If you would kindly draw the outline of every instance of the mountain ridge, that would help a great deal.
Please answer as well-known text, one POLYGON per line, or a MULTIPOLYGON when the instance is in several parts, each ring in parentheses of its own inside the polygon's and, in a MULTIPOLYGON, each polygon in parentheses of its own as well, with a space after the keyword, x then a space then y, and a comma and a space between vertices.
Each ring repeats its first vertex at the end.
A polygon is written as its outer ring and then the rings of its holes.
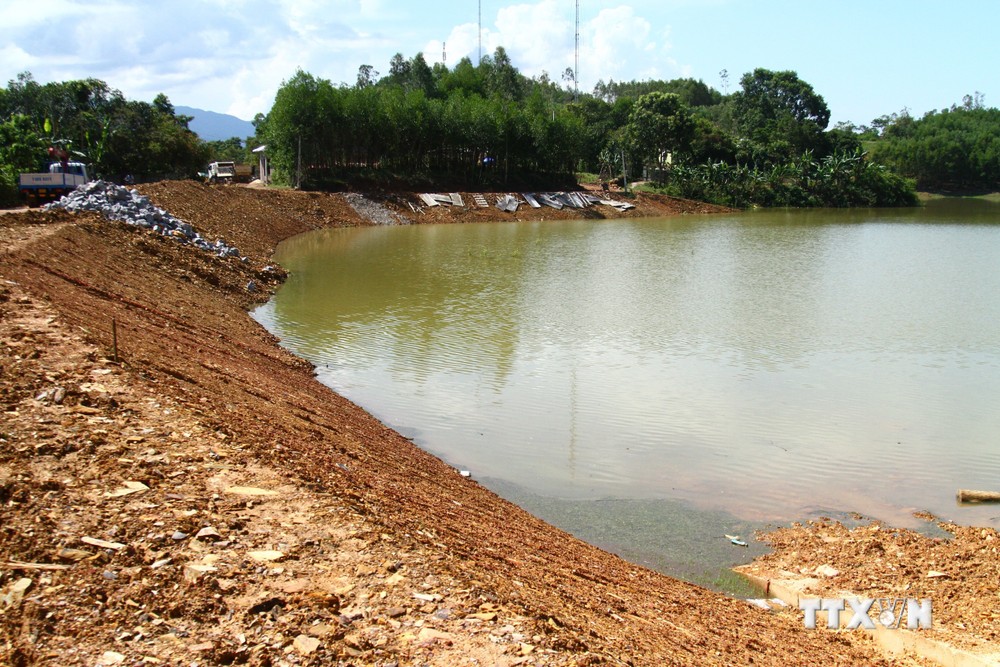
POLYGON ((219 141, 236 137, 242 140, 255 135, 255 129, 252 123, 231 115, 207 110, 184 106, 175 106, 175 112, 179 115, 191 116, 192 120, 188 124, 189 128, 205 141, 219 141))

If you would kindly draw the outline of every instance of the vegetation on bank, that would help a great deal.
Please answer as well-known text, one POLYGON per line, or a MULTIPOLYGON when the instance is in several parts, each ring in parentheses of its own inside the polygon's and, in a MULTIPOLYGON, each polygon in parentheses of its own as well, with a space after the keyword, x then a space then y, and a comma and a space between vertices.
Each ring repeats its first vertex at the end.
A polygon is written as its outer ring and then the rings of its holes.
POLYGON ((1000 108, 985 108, 981 94, 964 97, 963 104, 927 114, 922 119, 914 119, 907 113, 893 116, 886 125, 881 140, 876 142, 873 151, 875 158, 916 180, 917 186, 920 190, 961 194, 997 192, 1000 188, 1000 108))
POLYGON ((165 95, 160 94, 150 103, 127 100, 121 92, 96 79, 40 84, 25 72, 0 91, 0 188, 5 188, 7 196, 16 185, 18 173, 45 170, 50 159, 45 149, 51 146, 65 148, 73 161, 87 162, 95 173, 119 182, 129 174, 139 180, 187 177, 202 169, 210 154, 208 146, 186 127, 191 118, 178 115, 165 95))
POLYGON ((360 68, 355 83, 338 85, 300 70, 282 85, 269 112, 255 117, 256 136, 213 142, 200 141, 162 93, 151 103, 129 101, 100 80, 39 84, 26 72, 0 90, 0 197, 13 194, 17 173, 42 167, 47 146, 60 141, 104 178, 148 180, 195 175, 211 159, 257 162, 250 149, 266 143, 275 182, 305 188, 336 189, 347 185, 404 185, 412 188, 541 189, 570 187, 579 171, 597 174, 599 180, 629 184, 641 179, 660 192, 731 206, 895 206, 916 204, 915 188, 955 192, 1000 190, 1000 110, 985 108, 979 94, 953 107, 915 119, 905 112, 875 119, 870 126, 839 125, 828 129, 830 111, 821 95, 793 72, 757 69, 742 76, 737 91, 726 95, 697 80, 598 82, 591 94, 573 92, 571 69, 556 83, 548 75, 526 78, 515 67, 502 47, 475 66, 467 57, 451 69, 441 64, 428 65, 421 53, 408 60, 397 53, 384 77, 367 64, 360 68))

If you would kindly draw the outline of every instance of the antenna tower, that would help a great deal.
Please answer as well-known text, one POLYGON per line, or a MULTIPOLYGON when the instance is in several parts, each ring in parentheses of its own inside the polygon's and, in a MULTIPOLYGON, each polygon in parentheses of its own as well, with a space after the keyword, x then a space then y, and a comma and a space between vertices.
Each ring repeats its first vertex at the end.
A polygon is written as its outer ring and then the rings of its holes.
POLYGON ((579 0, 576 1, 575 41, 575 53, 574 76, 574 100, 576 100, 578 96, 579 66, 579 42, 580 38, 579 21, 579 0))

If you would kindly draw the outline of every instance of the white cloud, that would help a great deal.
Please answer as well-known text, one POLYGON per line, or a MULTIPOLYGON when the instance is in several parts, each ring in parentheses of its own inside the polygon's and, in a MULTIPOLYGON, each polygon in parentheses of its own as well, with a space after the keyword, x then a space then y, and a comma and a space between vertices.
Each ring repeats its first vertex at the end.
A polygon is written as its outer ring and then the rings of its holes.
POLYGON ((475 63, 478 56, 478 39, 477 35, 478 27, 476 23, 465 23, 452 28, 444 40, 433 39, 425 43, 422 51, 428 64, 441 63, 442 51, 446 48, 446 65, 452 69, 461 59, 467 57, 475 63))
MULTIPOLYGON (((230 113, 248 119, 269 109, 277 88, 299 68, 336 83, 354 84, 359 65, 367 64, 384 73, 394 52, 410 58, 422 49, 429 64, 439 62, 444 40, 450 68, 466 55, 475 62, 480 44, 475 7, 448 0, 432 8, 383 0, 174 0, 169 2, 137 3, 124 0, 52 1, 41 14, 13 9, 6 2, 0 10, 0 79, 6 80, 27 69, 41 82, 93 77, 102 79, 131 99, 150 101, 162 91, 176 104, 230 113)), ((565 68, 574 66, 574 7, 563 0, 536 0, 499 7, 483 15, 482 54, 489 55, 502 44, 517 67, 528 77, 546 72, 557 82, 565 68)), ((631 78, 639 62, 650 63, 643 71, 650 76, 679 69, 663 56, 669 48, 664 27, 656 26, 626 4, 581 17, 580 88, 587 91, 600 78, 631 78)))
POLYGON ((53 19, 57 19, 87 14, 91 9, 79 3, 75 3, 70 0, 53 0, 45 4, 45 11, 34 11, 34 7, 25 3, 9 2, 0 5, 0 31, 5 32, 16 30, 22 31, 50 23, 53 19))
POLYGON ((499 9, 496 20, 497 32, 490 35, 493 48, 502 44, 515 65, 526 75, 538 75, 544 70, 556 75, 567 67, 573 67, 574 39, 574 13, 569 3, 556 0, 543 0, 539 3, 514 5, 499 9))
MULTIPOLYGON (((665 56, 671 47, 666 26, 657 31, 649 20, 637 14, 631 6, 623 5, 602 10, 592 17, 581 16, 580 35, 580 87, 587 91, 600 79, 634 78, 638 63, 652 63, 642 69, 644 79, 662 72, 677 72, 685 69, 665 56)), ((491 55, 498 46, 503 46, 514 64, 526 76, 538 76, 546 71, 554 81, 559 81, 564 70, 575 66, 575 13, 573 5, 561 0, 540 0, 539 2, 510 5, 500 9, 493 20, 483 19, 483 56, 491 55)), ((468 56, 475 62, 478 56, 479 42, 476 23, 464 23, 453 28, 446 39, 449 66, 454 66, 460 58, 468 56)), ((442 43, 439 39, 425 42, 424 51, 430 61, 439 61, 442 43)))
POLYGON ((26 52, 20 46, 10 43, 0 46, 0 61, 6 64, 9 69, 10 74, 0 84, 0 86, 6 86, 7 80, 14 78, 16 74, 25 71, 30 71, 36 59, 26 52))
POLYGON ((631 6, 623 6, 601 10, 597 16, 586 23, 586 49, 581 48, 581 83, 586 82, 590 88, 599 80, 645 79, 676 76, 681 68, 674 59, 667 56, 672 47, 669 38, 669 26, 656 27, 645 17, 637 15, 631 6))

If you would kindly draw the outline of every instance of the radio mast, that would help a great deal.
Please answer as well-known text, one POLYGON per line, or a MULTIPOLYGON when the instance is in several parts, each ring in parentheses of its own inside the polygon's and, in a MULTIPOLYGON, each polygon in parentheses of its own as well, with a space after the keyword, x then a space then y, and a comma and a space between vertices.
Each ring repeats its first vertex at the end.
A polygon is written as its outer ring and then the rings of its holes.
POLYGON ((576 1, 575 41, 575 53, 574 76, 574 101, 576 101, 578 96, 579 66, 579 42, 580 38, 579 23, 579 0, 576 1))

